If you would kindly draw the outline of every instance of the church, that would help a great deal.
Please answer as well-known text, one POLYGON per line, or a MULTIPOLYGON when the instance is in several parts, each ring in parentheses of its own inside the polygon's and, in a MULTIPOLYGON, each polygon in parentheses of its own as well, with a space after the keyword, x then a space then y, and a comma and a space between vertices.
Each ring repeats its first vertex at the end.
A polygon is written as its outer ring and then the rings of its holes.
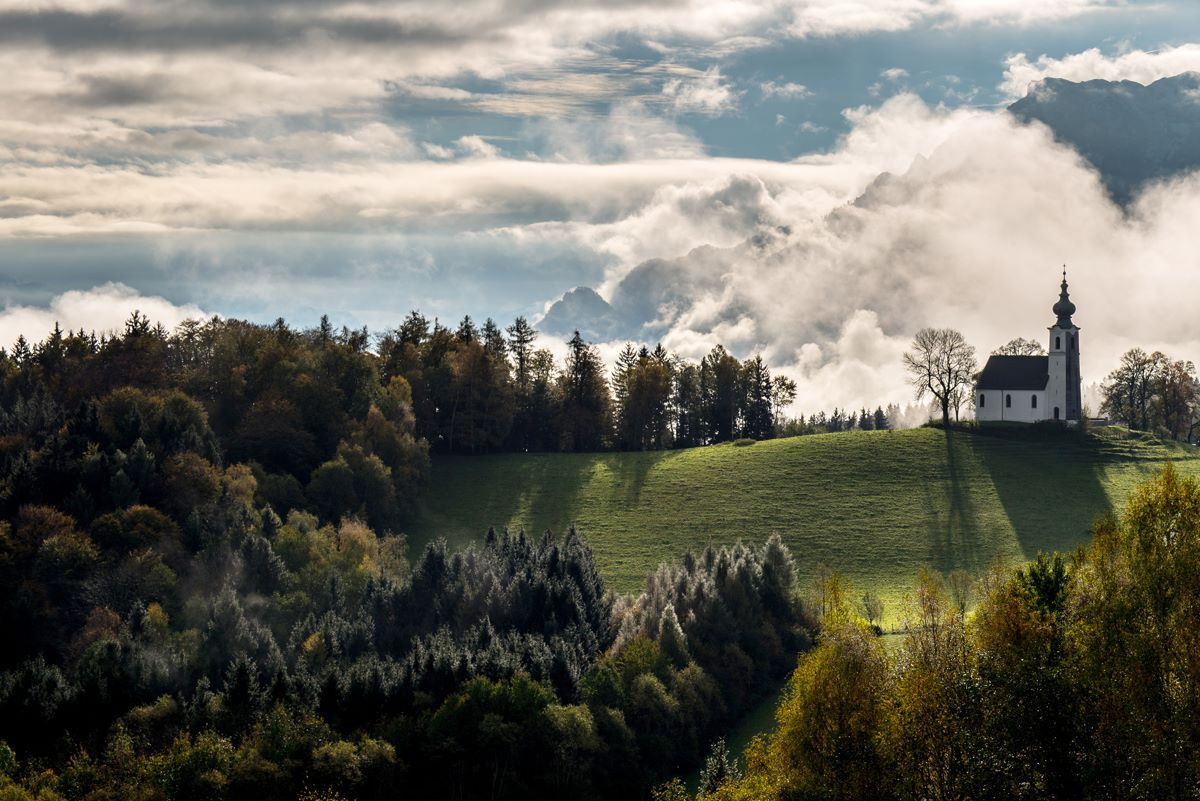
POLYGON ((1071 321, 1077 307, 1069 299, 1065 268, 1059 298, 1051 309, 1058 319, 1049 329, 1049 355, 992 355, 979 375, 975 387, 975 418, 981 422, 1008 422, 1031 423, 1047 420, 1062 420, 1069 426, 1079 425, 1082 414, 1078 327, 1071 321))

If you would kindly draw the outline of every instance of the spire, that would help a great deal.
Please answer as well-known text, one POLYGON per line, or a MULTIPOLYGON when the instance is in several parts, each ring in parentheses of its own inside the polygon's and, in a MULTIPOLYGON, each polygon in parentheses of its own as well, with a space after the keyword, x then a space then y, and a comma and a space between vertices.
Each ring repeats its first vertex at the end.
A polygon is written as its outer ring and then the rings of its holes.
POLYGON ((1066 267, 1064 264, 1063 271, 1063 275, 1059 300, 1054 305, 1052 310, 1057 317, 1056 327, 1061 328, 1066 328, 1074 326, 1070 316, 1076 311, 1076 307, 1070 300, 1068 290, 1068 285, 1066 275, 1066 267))

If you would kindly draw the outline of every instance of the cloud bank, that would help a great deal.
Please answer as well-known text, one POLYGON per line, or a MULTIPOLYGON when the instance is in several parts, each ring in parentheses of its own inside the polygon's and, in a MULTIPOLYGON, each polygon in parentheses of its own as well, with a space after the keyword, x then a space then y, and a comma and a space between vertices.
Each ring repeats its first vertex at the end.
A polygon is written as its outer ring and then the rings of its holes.
POLYGON ((642 337, 696 359, 719 341, 743 354, 758 352, 801 382, 798 410, 903 402, 910 397, 898 359, 916 329, 925 325, 959 327, 983 355, 1017 335, 1041 341, 1049 324, 1062 263, 1067 263, 1082 333, 1084 381, 1100 381, 1128 347, 1160 348, 1184 359, 1200 354, 1192 301, 1200 290, 1200 236, 1192 222, 1200 212, 1200 176, 1192 175, 1149 187, 1127 212, 1112 203, 1095 170, 1074 151, 1054 141, 1046 127, 1021 125, 1003 112, 931 109, 912 95, 900 95, 876 109, 855 111, 855 128, 837 151, 819 160, 828 167, 838 165, 851 186, 854 165, 910 163, 873 181, 854 202, 804 208, 798 186, 746 177, 682 188, 659 196, 636 215, 602 229, 612 242, 650 220, 656 230, 671 230, 715 214, 730 227, 726 236, 746 235, 745 243, 635 264, 629 258, 613 267, 601 290, 612 305, 612 315, 642 337))
POLYGON ((8 306, 0 311, 0 342, 7 348, 23 334, 31 343, 41 341, 57 324, 65 331, 81 330, 102 334, 123 331, 125 323, 135 310, 170 329, 187 319, 206 319, 213 316, 194 305, 177 305, 161 297, 142 295, 130 287, 117 283, 110 283, 87 290, 69 291, 54 297, 48 306, 8 306))

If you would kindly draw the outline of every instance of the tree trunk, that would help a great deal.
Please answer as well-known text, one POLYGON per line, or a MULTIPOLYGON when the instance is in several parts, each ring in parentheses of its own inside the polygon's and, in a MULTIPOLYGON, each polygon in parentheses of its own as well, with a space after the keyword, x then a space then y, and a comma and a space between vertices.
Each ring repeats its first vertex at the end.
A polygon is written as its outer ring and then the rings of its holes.
POLYGON ((943 428, 949 428, 949 401, 948 396, 941 399, 942 413, 943 428))

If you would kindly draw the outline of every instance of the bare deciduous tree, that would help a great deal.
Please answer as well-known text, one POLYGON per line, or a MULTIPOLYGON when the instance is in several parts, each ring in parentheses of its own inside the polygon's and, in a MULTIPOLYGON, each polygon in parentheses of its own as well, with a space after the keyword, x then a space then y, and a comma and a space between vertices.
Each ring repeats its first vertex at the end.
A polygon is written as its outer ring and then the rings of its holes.
POLYGON ((970 604, 974 582, 970 574, 962 569, 957 569, 950 572, 947 577, 947 584, 952 600, 961 616, 965 617, 966 610, 970 604))
POLYGON ((871 592, 867 592, 862 597, 861 601, 864 615, 871 626, 874 626, 882 622, 884 607, 883 601, 875 594, 871 592))
POLYGON ((969 393, 976 370, 975 350, 957 330, 925 328, 917 332, 913 340, 910 351, 903 355, 904 364, 910 375, 910 381, 916 389, 916 397, 919 401, 930 395, 941 407, 943 425, 948 425, 950 406, 954 406, 957 420, 959 407, 969 393))
POLYGON ((993 352, 994 355, 1047 355, 1044 347, 1038 342, 1019 337, 1010 341, 993 352))

